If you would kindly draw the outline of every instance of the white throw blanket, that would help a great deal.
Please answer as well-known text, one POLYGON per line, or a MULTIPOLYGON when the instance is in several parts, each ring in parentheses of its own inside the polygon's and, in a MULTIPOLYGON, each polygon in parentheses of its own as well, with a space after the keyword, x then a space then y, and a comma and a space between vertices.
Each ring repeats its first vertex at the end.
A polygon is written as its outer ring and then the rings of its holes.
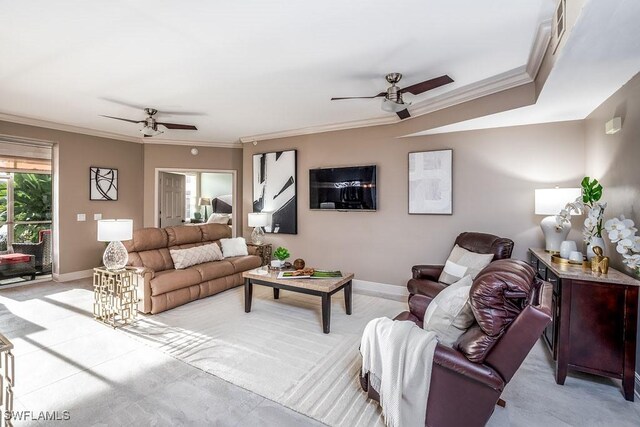
POLYGON ((370 386, 379 392, 381 405, 386 425, 390 427, 424 427, 425 417, 431 376, 433 357, 437 342, 436 334, 422 329, 412 322, 404 321, 394 321, 388 318, 377 318, 368 323, 363 333, 360 350, 362 354, 362 374, 369 373, 370 386))

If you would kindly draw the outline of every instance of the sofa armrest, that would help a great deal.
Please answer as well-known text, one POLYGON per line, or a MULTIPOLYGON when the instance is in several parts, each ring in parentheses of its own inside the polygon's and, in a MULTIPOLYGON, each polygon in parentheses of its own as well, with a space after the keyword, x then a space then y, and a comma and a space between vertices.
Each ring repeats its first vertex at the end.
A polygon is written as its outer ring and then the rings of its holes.
POLYGON ((462 353, 450 347, 438 344, 435 351, 433 362, 433 369, 443 369, 454 372, 464 379, 478 382, 498 392, 503 390, 505 383, 501 376, 491 368, 486 365, 472 362, 467 359, 462 353))
POLYGON ((138 276, 138 311, 145 313, 151 313, 151 291, 150 282, 155 276, 155 271, 149 268, 145 267, 138 267, 135 272, 138 276))
POLYGON ((443 270, 444 266, 440 265, 416 265, 412 267, 412 275, 413 279, 430 280, 437 282, 443 270))

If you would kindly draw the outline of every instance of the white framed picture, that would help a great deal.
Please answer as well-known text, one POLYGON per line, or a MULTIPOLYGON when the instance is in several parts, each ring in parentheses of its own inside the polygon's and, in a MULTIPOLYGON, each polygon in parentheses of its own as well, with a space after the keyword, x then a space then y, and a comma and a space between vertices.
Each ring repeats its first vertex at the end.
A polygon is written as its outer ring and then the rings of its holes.
POLYGON ((409 214, 436 214, 449 215, 453 213, 452 208, 452 149, 416 152, 409 153, 409 214))

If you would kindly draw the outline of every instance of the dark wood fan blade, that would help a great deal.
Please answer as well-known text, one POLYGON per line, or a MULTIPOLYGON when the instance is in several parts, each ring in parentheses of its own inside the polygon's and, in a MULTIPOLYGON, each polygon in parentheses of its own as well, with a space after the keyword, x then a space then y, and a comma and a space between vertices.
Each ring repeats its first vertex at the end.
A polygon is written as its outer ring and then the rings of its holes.
POLYGON ((332 100, 337 100, 356 99, 371 99, 383 96, 387 95, 386 94, 386 92, 382 92, 374 96, 353 97, 336 97, 330 99, 332 100))
POLYGON ((400 89, 400 92, 403 93, 407 92, 412 94, 417 95, 436 88, 454 82, 448 75, 444 75, 439 77, 425 81, 400 89))
POLYGON ((197 130, 197 127, 192 125, 179 124, 171 123, 157 122, 158 125, 160 125, 164 126, 169 129, 190 130, 197 130))
POLYGON ((398 117, 402 120, 407 118, 410 117, 410 113, 409 113, 408 109, 404 109, 404 110, 397 112, 398 117))
POLYGON ((152 135, 148 135, 144 134, 143 137, 147 138, 148 137, 152 137, 152 135))
POLYGON ((133 120, 122 118, 112 116, 104 115, 100 115, 100 116, 113 119, 124 121, 132 123, 145 123, 145 121, 143 120, 139 121, 137 120, 133 120))

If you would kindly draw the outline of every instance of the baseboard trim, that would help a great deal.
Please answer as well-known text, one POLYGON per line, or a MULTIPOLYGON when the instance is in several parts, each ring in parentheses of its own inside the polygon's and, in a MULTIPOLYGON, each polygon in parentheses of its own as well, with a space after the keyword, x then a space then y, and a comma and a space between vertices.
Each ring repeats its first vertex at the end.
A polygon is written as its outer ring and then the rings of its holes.
POLYGON ((637 398, 640 399, 640 372, 636 372, 635 375, 635 393, 637 398))
POLYGON ((87 270, 77 271, 68 273, 58 274, 54 273, 52 276, 53 280, 57 282, 64 282, 76 280, 90 277, 94 274, 92 268, 87 270))
POLYGON ((353 279, 353 292, 373 296, 394 300, 405 301, 409 294, 406 287, 392 285, 383 283, 368 281, 353 279))

